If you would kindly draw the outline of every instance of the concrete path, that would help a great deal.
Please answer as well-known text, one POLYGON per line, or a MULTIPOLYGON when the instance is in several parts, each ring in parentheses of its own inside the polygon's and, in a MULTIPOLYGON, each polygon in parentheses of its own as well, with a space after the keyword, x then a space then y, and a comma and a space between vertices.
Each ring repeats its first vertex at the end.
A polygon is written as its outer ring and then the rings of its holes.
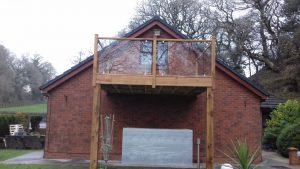
POLYGON ((43 150, 38 150, 40 151, 37 151, 23 155, 10 159, 4 161, 1 163, 8 164, 50 164, 67 165, 86 165, 88 164, 88 160, 79 160, 61 159, 44 159, 43 156, 43 150))
MULTIPOLYGON (((89 160, 81 160, 59 159, 43 159, 43 151, 41 150, 42 151, 37 151, 30 153, 14 158, 4 161, 1 163, 10 164, 51 164, 58 165, 79 166, 88 166, 89 162, 89 160)), ((287 163, 289 162, 288 158, 284 158, 279 155, 275 152, 267 151, 263 151, 262 155, 263 157, 263 162, 258 165, 258 169, 300 169, 300 166, 292 166, 287 163)), ((166 169, 175 168, 196 168, 196 165, 190 166, 149 166, 151 165, 141 167, 139 167, 143 165, 129 165, 123 164, 119 161, 113 161, 108 165, 110 166, 114 166, 114 168, 120 166, 129 166, 132 168, 141 168, 145 169, 162 168, 166 169)), ((219 168, 217 164, 215 168, 219 168)), ((204 169, 204 166, 200 167, 204 169)))
POLYGON ((275 152, 271 151, 264 151, 262 152, 263 162, 258 165, 258 169, 300 169, 300 166, 293 165, 289 165, 289 159, 281 156, 275 152))

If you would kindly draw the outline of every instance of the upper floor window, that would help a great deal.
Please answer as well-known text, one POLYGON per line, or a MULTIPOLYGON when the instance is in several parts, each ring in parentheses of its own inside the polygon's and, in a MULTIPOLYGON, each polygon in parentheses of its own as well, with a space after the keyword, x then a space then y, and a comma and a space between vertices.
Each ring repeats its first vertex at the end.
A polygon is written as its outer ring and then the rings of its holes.
MULTIPOLYGON (((152 41, 143 41, 142 40, 141 45, 140 54, 141 52, 140 59, 140 64, 145 65, 153 64, 152 63, 152 41)), ((167 64, 168 49, 168 45, 167 42, 162 41, 158 41, 157 43, 156 58, 157 65, 162 66, 166 66, 167 64)))

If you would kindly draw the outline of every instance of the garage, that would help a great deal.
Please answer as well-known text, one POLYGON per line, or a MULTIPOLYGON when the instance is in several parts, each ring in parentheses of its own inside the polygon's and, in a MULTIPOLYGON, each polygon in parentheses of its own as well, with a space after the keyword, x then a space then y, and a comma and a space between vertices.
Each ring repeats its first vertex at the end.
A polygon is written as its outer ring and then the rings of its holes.
POLYGON ((193 135, 193 131, 188 129, 158 129, 136 128, 123 128, 122 153, 122 163, 133 164, 147 164, 166 165, 170 165, 174 164, 179 165, 192 165, 193 135))

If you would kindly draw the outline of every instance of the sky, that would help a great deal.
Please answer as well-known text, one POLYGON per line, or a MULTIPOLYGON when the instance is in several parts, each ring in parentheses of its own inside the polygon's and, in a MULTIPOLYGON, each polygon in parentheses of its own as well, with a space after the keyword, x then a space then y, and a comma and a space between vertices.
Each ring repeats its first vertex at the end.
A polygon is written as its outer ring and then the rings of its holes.
POLYGON ((62 73, 72 66, 72 57, 77 55, 81 51, 88 53, 88 51, 93 51, 94 34, 99 34, 99 36, 114 37, 120 31, 128 25, 130 19, 134 16, 136 6, 139 0, 0 0, 0 43, 17 56, 19 57, 23 54, 40 54, 44 59, 52 64, 57 71, 57 75, 62 73))

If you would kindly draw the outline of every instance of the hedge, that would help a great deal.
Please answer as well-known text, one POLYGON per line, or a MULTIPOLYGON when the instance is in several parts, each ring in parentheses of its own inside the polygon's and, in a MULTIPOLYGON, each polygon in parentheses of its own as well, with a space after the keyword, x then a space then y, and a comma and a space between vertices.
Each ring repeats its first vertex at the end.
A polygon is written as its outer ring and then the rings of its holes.
POLYGON ((17 122, 17 120, 15 116, 11 115, 0 115, 0 137, 5 137, 3 136, 11 134, 9 132, 9 125, 12 124, 16 124, 17 122))
POLYGON ((288 148, 291 147, 300 148, 300 123, 298 120, 296 123, 286 126, 281 132, 277 139, 276 146, 277 144, 277 148, 279 152, 279 153, 286 157, 288 157, 288 148))

